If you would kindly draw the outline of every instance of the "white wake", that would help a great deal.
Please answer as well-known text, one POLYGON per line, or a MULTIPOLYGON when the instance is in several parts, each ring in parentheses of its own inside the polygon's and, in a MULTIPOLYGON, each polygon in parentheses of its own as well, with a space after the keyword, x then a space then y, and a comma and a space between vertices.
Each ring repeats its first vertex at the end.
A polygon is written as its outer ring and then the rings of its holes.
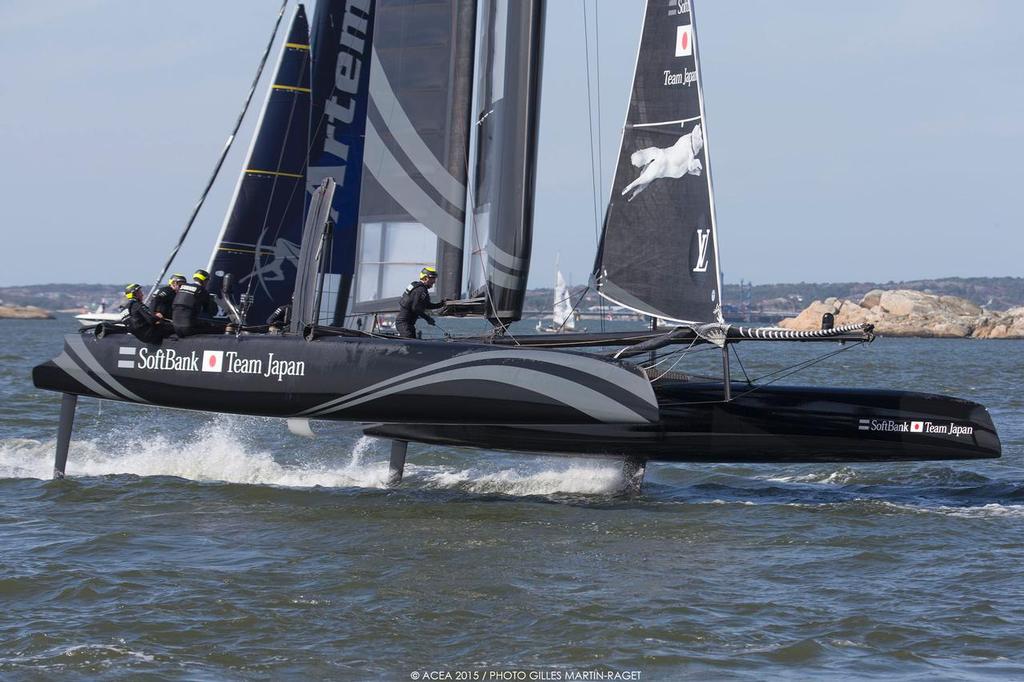
MULTIPOLYGON (((291 487, 385 488, 388 474, 388 441, 363 436, 353 441, 347 438, 309 444, 285 433, 281 424, 281 447, 292 450, 276 458, 273 451, 252 442, 253 429, 273 429, 279 426, 264 420, 226 418, 216 419, 179 440, 162 433, 150 434, 141 429, 119 436, 112 432, 97 438, 73 437, 66 470, 69 478, 129 474, 143 477, 166 476, 191 480, 291 487)), ((468 492, 516 495, 542 495, 559 493, 614 494, 623 488, 621 465, 613 461, 549 458, 518 458, 511 467, 506 458, 468 449, 457 451, 466 455, 454 464, 429 464, 432 447, 411 445, 402 487, 436 489, 455 489, 468 492)), ((51 478, 55 440, 0 439, 0 478, 51 478)))

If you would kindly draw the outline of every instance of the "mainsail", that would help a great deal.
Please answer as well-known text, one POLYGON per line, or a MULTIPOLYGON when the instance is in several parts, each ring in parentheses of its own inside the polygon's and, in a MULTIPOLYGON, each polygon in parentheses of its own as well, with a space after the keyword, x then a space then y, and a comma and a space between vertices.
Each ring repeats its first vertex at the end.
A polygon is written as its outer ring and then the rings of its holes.
POLYGON ((482 0, 483 13, 478 75, 477 139, 474 207, 469 239, 469 292, 471 296, 487 296, 487 316, 503 323, 521 318, 531 252, 542 52, 544 0, 482 0))
POLYGON ((370 70, 370 56, 374 17, 374 0, 319 0, 311 40, 313 67, 309 161, 306 180, 307 204, 325 177, 330 177, 337 184, 333 196, 331 215, 335 223, 332 249, 324 265, 325 275, 321 314, 329 324, 340 325, 344 317, 354 272, 357 226, 370 70))
POLYGON ((230 274, 237 290, 251 294, 247 318, 258 325, 278 306, 290 301, 295 281, 295 271, 302 228, 304 204, 303 189, 309 128, 310 84, 308 25, 303 7, 299 5, 295 12, 273 79, 261 112, 244 167, 235 189, 233 199, 207 269, 220 278, 230 274))
POLYGON ((609 301, 670 322, 721 322, 720 281, 716 226, 700 70, 692 0, 648 0, 629 107, 594 274, 598 292, 609 301))
POLYGON ((423 266, 436 264, 440 274, 437 295, 457 299, 461 293, 465 215, 468 144, 470 127, 476 0, 377 0, 370 72, 369 99, 359 215, 355 287, 351 314, 398 310, 398 297, 423 266))

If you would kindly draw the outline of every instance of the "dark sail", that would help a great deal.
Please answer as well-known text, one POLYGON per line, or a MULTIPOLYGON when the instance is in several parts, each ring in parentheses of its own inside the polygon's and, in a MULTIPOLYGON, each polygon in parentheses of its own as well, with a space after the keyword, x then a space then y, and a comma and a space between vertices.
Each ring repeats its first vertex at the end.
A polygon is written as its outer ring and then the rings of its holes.
POLYGON ((476 0, 376 0, 369 101, 359 214, 357 266, 352 313, 397 310, 398 297, 423 266, 436 265, 441 275, 435 295, 452 299, 461 295, 468 144, 470 125, 476 0))
POLYGON ((489 305, 488 316, 507 323, 521 318, 531 252, 544 8, 544 0, 483 0, 482 35, 478 69, 479 107, 477 113, 477 164, 475 178, 474 214, 469 238, 470 296, 487 295, 489 305))
POLYGON ((251 323, 260 324, 278 306, 289 302, 292 294, 303 220, 304 200, 303 192, 309 124, 310 98, 310 68, 307 19, 301 4, 296 11, 256 128, 252 143, 229 210, 207 269, 219 278, 231 273, 236 291, 252 294, 246 318, 251 323))
POLYGON ((374 27, 374 0, 319 0, 314 20, 312 35, 312 52, 313 66, 309 164, 307 171, 307 202, 324 178, 331 177, 336 184, 331 212, 335 225, 332 250, 326 266, 325 290, 320 313, 321 319, 336 325, 342 324, 351 289, 356 253, 356 241, 365 127, 369 89, 371 43, 374 27))
POLYGON ((691 0, 650 0, 647 5, 630 102, 594 276, 599 293, 607 299, 643 313, 676 322, 721 321, 720 284, 716 227, 697 43, 691 0))

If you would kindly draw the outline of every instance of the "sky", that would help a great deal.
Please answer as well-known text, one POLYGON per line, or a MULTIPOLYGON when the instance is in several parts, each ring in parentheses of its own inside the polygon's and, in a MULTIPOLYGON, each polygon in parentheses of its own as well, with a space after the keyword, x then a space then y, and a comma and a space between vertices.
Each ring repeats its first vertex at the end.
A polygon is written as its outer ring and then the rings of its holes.
MULTIPOLYGON (((730 282, 879 281, 955 276, 1024 276, 1024 172, 1024 3, 1017 0, 866 0, 861 2, 706 0, 695 2, 724 281, 730 282)), ((53 282, 149 282, 154 280, 196 201, 232 126, 276 17, 281 0, 131 0, 2 0, 0 9, 0 146, 5 162, 0 168, 0 286, 53 282)), ((572 283, 587 282, 596 245, 594 180, 590 171, 590 119, 602 165, 598 186, 599 213, 607 201, 632 75, 643 7, 638 0, 548 0, 531 287, 553 285, 556 255, 572 283)), ((205 265, 224 216, 264 91, 261 86, 242 132, 176 266, 186 270, 205 265)))

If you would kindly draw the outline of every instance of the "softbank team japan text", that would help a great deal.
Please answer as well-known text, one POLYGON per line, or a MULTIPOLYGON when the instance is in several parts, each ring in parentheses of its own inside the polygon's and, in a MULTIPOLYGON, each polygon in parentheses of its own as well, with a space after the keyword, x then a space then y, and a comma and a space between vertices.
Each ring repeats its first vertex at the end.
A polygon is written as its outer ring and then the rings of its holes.
POLYGON ((136 367, 140 369, 193 372, 221 372, 229 374, 257 375, 281 381, 285 376, 305 376, 305 361, 279 360, 272 351, 264 358, 246 358, 233 351, 203 351, 202 356, 197 350, 187 354, 180 354, 176 350, 163 348, 156 350, 143 347, 139 349, 136 367))

